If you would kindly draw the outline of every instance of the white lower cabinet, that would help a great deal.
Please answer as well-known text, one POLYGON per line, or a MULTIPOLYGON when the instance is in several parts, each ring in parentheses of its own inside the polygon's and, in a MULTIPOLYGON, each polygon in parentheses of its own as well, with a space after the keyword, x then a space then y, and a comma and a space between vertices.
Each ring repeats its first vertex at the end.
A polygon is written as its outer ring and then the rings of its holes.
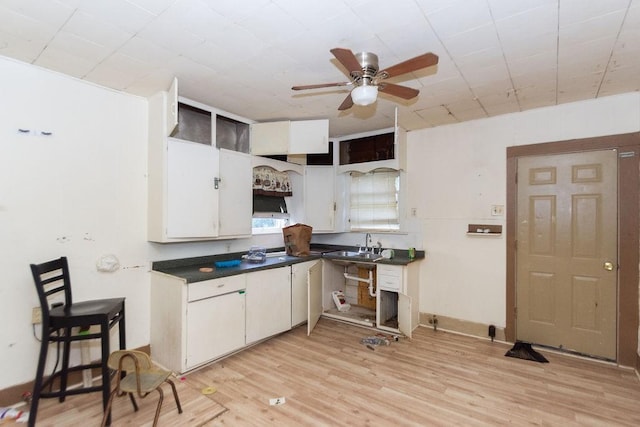
POLYGON ((187 348, 187 367, 193 367, 201 364, 243 347, 245 343, 245 294, 244 290, 188 303, 187 348))
POLYGON ((151 277, 151 350, 153 358, 161 365, 176 372, 183 373, 245 346, 245 297, 246 275, 239 275, 192 283, 188 283, 182 278, 153 271, 151 277))
POLYGON ((410 338, 413 330, 419 325, 418 268, 418 263, 411 263, 407 265, 392 265, 378 264, 376 274, 377 289, 376 324, 378 329, 394 332, 400 332, 410 338))
MULTIPOLYGON (((327 260, 313 260, 282 267, 261 270, 204 281, 189 283, 183 278, 155 271, 151 271, 151 356, 161 365, 178 373, 184 373, 254 343, 290 329, 307 321, 309 335, 323 313, 334 306, 330 291, 344 287, 344 267, 327 260)), ((408 265, 377 265, 378 297, 376 315, 378 329, 400 332, 410 337, 418 322, 418 263, 408 265)))
POLYGON ((291 266, 263 270, 246 274, 247 281, 246 288, 246 343, 249 344, 290 329, 292 324, 291 299, 291 266))

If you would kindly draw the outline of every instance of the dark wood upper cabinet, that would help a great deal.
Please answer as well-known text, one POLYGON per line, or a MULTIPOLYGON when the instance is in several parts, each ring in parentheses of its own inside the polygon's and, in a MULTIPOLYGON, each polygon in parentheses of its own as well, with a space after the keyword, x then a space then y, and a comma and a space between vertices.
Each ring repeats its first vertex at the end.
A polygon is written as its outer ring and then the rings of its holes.
POLYGON ((344 165, 386 160, 391 160, 395 158, 395 144, 394 132, 385 133, 358 138, 340 141, 340 165, 344 165))

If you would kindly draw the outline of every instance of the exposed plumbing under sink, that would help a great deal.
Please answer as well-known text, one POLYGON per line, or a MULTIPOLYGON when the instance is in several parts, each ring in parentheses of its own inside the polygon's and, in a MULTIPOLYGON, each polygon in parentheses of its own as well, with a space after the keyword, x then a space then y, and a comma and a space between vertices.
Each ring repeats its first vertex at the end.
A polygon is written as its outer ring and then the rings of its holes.
POLYGON ((368 287, 369 295, 374 298, 377 296, 375 292, 374 287, 373 269, 368 269, 368 279, 362 277, 352 276, 346 271, 347 267, 346 265, 345 268, 344 277, 347 279, 367 283, 368 287))

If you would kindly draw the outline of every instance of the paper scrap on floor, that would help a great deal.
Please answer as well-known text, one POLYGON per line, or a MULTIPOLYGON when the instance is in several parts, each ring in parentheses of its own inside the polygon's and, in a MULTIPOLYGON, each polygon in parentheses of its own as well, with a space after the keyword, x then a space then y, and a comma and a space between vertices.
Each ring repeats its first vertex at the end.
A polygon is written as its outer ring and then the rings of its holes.
POLYGON ((281 405, 285 403, 286 403, 285 397, 280 397, 278 398, 273 398, 269 399, 269 402, 271 406, 281 405))

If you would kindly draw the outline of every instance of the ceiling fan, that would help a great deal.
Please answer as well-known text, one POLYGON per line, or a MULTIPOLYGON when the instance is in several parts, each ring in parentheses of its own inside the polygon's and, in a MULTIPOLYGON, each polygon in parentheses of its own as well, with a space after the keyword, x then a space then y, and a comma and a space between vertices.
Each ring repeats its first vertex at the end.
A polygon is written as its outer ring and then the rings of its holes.
POLYGON ((386 82, 384 80, 432 66, 438 63, 438 56, 432 53, 427 53, 399 63, 380 71, 378 64, 378 57, 374 53, 364 52, 354 54, 351 50, 343 48, 335 48, 330 51, 335 57, 348 71, 351 80, 347 82, 342 82, 297 86, 293 86, 292 90, 314 89, 338 86, 354 86, 352 90, 339 107, 338 110, 346 110, 351 108, 354 104, 364 106, 371 104, 376 101, 378 91, 405 99, 411 99, 420 94, 418 90, 408 87, 386 82))

